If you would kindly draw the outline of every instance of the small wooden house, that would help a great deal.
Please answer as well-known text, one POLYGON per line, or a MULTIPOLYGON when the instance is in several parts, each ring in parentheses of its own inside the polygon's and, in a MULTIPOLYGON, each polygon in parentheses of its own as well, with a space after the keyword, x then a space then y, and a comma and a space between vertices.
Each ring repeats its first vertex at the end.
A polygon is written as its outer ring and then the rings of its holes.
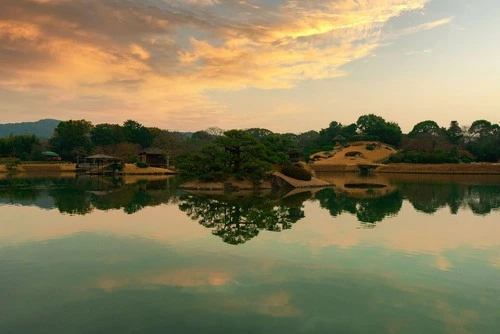
POLYGON ((289 160, 291 163, 295 163, 299 162, 302 157, 301 151, 297 149, 292 149, 288 151, 289 160))
POLYGON ((346 140, 346 138, 339 134, 340 135, 338 135, 333 138, 333 143, 334 141, 335 146, 340 145, 342 145, 346 140))
POLYGON ((162 167, 167 166, 167 160, 164 155, 163 151, 157 148, 149 148, 142 150, 138 155, 138 161, 143 163, 147 163, 149 165, 153 167, 162 167))

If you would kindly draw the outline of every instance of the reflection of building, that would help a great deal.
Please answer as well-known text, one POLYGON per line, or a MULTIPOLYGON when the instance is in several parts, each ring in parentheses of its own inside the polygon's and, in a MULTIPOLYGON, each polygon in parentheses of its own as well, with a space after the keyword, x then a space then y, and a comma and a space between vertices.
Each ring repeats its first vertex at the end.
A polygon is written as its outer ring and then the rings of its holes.
POLYGON ((151 166, 156 167, 160 167, 167 166, 167 161, 161 149, 155 148, 148 148, 141 151, 138 155, 138 161, 142 163, 146 163, 151 166))

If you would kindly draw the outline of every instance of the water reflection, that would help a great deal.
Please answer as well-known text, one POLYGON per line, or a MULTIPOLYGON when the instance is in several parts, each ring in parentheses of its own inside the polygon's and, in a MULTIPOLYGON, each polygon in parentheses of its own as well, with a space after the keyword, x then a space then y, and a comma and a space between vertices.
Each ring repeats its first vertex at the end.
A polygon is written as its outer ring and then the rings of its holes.
POLYGON ((173 179, 149 180, 88 178, 0 180, 0 310, 0 333, 68 333, 125 333, 157 332, 194 333, 266 332, 279 333, 495 333, 500 326, 498 317, 500 256, 498 209, 500 182, 476 181, 470 178, 441 181, 432 179, 418 180, 390 177, 388 187, 368 189, 359 186, 366 181, 347 180, 354 188, 338 186, 328 189, 250 196, 211 196, 178 192, 173 179), (245 242, 244 247, 230 247, 222 241, 235 244, 245 242), (163 203, 169 204, 146 210, 141 209, 163 203), (376 229, 358 229, 360 223, 376 229), (285 231, 274 235, 264 231, 285 231), (380 220, 395 215, 394 219, 380 220))
POLYGON ((62 213, 74 215, 85 215, 97 210, 122 210, 129 214, 135 213, 146 207, 169 203, 176 200, 177 182, 175 178, 169 177, 133 180, 133 182, 125 178, 99 177, 85 177, 37 178, 12 178, 0 180, 0 204, 7 204, 35 206, 45 209, 52 209, 56 208, 62 213))
POLYGON ((183 193, 177 189, 177 179, 170 177, 139 179, 96 177, 24 178, 10 178, 0 179, 0 204, 9 204, 35 206, 45 209, 57 209, 62 213, 73 215, 85 215, 97 210, 122 210, 128 214, 136 213, 146 207, 178 202, 181 210, 204 226, 214 229, 214 233, 229 243, 242 243, 255 237, 259 230, 278 231, 289 228, 305 215, 301 206, 306 199, 316 201, 334 217, 344 214, 353 214, 364 228, 372 228, 388 217, 397 215, 401 209, 404 201, 409 201, 416 211, 432 214, 447 206, 452 214, 456 214, 461 210, 470 211, 478 215, 486 215, 500 209, 500 183, 498 178, 464 177, 447 180, 434 177, 419 178, 378 176, 366 178, 360 178, 352 174, 347 177, 337 174, 324 178, 333 183, 334 187, 313 192, 302 191, 292 196, 282 195, 241 197, 201 196, 183 193))
POLYGON ((418 211, 431 214, 436 212, 442 208, 449 207, 451 214, 457 214, 461 208, 465 210, 469 210, 478 215, 485 215, 500 208, 500 186, 488 184, 459 184, 455 183, 451 184, 421 183, 405 183, 397 185, 403 195, 413 206, 418 211))
MULTIPOLYGON (((212 229, 212 234, 221 238, 224 242, 234 245, 242 244, 257 236, 260 230, 265 230, 275 232, 279 232, 283 230, 290 229, 296 222, 305 217, 302 207, 304 196, 301 194, 289 197, 282 201, 275 200, 268 196, 264 197, 260 196, 237 198, 224 196, 220 197, 205 197, 187 193, 180 196, 179 201, 179 209, 198 222, 207 228, 212 229)), ((311 193, 306 193, 306 199, 310 197, 311 193)))
POLYGON ((318 199, 322 208, 327 209, 334 218, 344 213, 349 213, 355 215, 364 228, 372 228, 387 217, 397 215, 402 206, 403 198, 400 191, 395 191, 389 194, 378 197, 371 197, 363 198, 350 196, 348 193, 335 191, 334 189, 324 189, 316 194, 316 199, 318 199))

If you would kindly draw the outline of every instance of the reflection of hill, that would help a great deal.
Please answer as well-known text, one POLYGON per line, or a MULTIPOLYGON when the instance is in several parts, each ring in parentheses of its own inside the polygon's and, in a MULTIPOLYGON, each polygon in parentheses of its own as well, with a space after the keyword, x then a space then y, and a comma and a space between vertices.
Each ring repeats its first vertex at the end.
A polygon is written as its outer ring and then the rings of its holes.
MULTIPOLYGON (((188 193, 183 195, 179 199, 179 208, 194 220, 196 220, 202 225, 208 228, 212 229, 212 233, 222 238, 224 242, 235 245, 242 244, 258 235, 261 230, 277 232, 291 228, 293 224, 304 217, 304 212, 302 208, 303 197, 299 198, 292 196, 288 198, 285 203, 279 203, 269 197, 249 197, 245 198, 203 197, 188 193)), ((306 197, 309 198, 310 194, 306 197)))
POLYGON ((317 177, 328 182, 333 185, 338 192, 345 192, 349 197, 368 198, 374 198, 384 196, 394 192, 396 188, 386 177, 379 174, 365 175, 364 176, 357 173, 339 173, 317 172, 317 177))
POLYGON ((336 191, 332 189, 325 189, 317 193, 315 197, 319 200, 321 207, 327 209, 334 218, 344 213, 350 213, 356 216, 363 225, 368 228, 374 227, 376 223, 381 221, 387 217, 396 215, 401 208, 403 199, 399 191, 395 191, 387 195, 376 197, 371 197, 363 198, 350 196, 348 193, 336 191))

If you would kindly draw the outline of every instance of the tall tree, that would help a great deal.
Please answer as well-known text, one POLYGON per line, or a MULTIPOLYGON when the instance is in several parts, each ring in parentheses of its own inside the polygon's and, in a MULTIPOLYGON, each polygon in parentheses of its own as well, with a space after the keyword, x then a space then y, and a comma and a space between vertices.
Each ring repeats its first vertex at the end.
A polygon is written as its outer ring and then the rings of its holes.
POLYGON ((470 152, 476 156, 477 160, 481 161, 496 162, 500 159, 500 126, 485 120, 474 121, 468 130, 469 140, 466 147, 470 152))
POLYGON ((265 147, 243 130, 230 130, 225 132, 223 136, 216 139, 216 143, 222 147, 228 154, 228 165, 231 169, 233 173, 245 172, 261 174, 261 169, 270 169, 270 166, 264 166, 269 162, 269 158, 264 154, 265 150, 265 147))
POLYGON ((103 146, 114 145, 125 141, 124 134, 124 129, 120 125, 116 124, 108 124, 99 124, 93 127, 90 132, 91 141, 94 146, 103 146))
POLYGON ((359 117, 356 123, 358 127, 362 134, 369 138, 372 138, 394 146, 399 146, 402 137, 402 133, 401 129, 397 123, 393 122, 387 122, 382 117, 372 114, 364 115, 359 117))
POLYGON ((428 120, 417 123, 409 133, 408 135, 411 137, 414 137, 418 135, 426 135, 437 136, 444 132, 443 131, 435 121, 429 120, 428 120))
POLYGON ((0 156, 8 157, 15 157, 25 161, 34 159, 41 158, 42 145, 39 138, 34 135, 10 135, 5 138, 0 138, 0 156))
POLYGON ((71 160, 77 157, 77 151, 89 152, 91 144, 89 135, 92 128, 91 122, 84 120, 69 120, 69 121, 61 121, 55 129, 53 137, 49 141, 50 146, 64 159, 71 160))
POLYGON ((426 120, 418 123, 415 125, 408 135, 411 138, 415 138, 418 146, 418 151, 429 152, 434 152, 439 143, 442 147, 447 145, 448 139, 446 135, 446 130, 442 128, 434 121, 430 120, 426 120))
POLYGON ((450 122, 450 125, 446 131, 446 133, 451 143, 456 145, 460 143, 462 141, 463 137, 463 132, 457 120, 456 122, 455 120, 450 122))
POLYGON ((153 136, 150 130, 139 123, 135 121, 131 120, 124 121, 123 127, 125 140, 130 143, 137 144, 141 146, 142 148, 146 148, 151 146, 153 141, 153 136))

